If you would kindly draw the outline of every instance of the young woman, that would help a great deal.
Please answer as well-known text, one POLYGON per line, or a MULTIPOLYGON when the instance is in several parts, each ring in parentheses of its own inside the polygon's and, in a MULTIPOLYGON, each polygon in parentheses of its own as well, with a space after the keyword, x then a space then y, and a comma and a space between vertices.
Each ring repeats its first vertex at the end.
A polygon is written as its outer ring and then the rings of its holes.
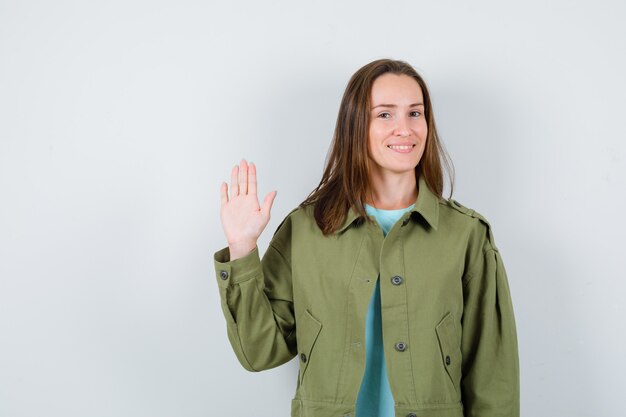
POLYGON ((489 223, 482 215, 450 198, 442 198, 443 178, 442 161, 449 166, 436 130, 430 96, 424 80, 407 62, 384 59, 369 63, 357 71, 349 81, 340 106, 331 150, 321 181, 308 198, 283 218, 261 260, 255 243, 268 222, 276 191, 269 193, 258 205, 256 165, 243 160, 231 170, 230 197, 227 183, 221 185, 221 222, 229 245, 215 253, 214 261, 229 340, 241 365, 252 372, 276 367, 297 356, 300 366, 295 395, 291 405, 291 417, 400 417, 519 417, 519 361, 514 313, 505 269, 489 223))

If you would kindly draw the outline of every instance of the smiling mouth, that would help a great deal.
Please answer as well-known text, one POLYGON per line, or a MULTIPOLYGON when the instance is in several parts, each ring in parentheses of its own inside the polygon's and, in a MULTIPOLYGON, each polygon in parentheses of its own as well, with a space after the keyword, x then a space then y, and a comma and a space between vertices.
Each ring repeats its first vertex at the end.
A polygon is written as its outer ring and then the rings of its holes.
POLYGON ((407 150, 411 149, 417 145, 413 144, 411 145, 387 145, 388 148, 396 150, 407 150))

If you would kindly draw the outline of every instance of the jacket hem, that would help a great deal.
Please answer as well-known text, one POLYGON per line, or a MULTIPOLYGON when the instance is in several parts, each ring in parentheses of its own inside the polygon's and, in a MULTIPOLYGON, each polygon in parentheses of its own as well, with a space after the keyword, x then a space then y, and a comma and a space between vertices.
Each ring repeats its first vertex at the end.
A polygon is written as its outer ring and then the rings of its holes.
MULTIPOLYGON (((293 398, 291 404, 291 417, 355 417, 355 404, 326 402, 303 399, 297 398, 293 398)), ((412 405, 408 404, 396 405, 394 413, 395 417, 405 417, 408 415, 414 415, 417 417, 464 417, 462 401, 454 403, 426 404, 419 404, 412 405)))

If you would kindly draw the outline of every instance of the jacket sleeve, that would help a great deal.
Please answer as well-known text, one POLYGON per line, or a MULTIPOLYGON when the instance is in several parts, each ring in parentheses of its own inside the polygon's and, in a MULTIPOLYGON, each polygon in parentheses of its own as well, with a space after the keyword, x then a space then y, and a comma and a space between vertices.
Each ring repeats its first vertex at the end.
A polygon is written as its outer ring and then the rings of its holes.
POLYGON ((487 222, 487 229, 482 242, 478 247, 476 258, 464 284, 464 310, 462 320, 462 373, 461 386, 465 417, 520 417, 520 399, 519 366, 517 334, 513 308, 507 276, 500 252, 495 246, 492 233, 487 222))
POLYGON ((291 277, 290 244, 291 226, 288 215, 278 227, 262 259, 259 256, 258 247, 243 257, 230 261, 229 247, 225 247, 214 254, 214 263, 221 302, 221 308, 226 320, 228 338, 239 361, 246 370, 253 371, 260 371, 276 367, 292 359, 297 353, 293 296, 291 277))

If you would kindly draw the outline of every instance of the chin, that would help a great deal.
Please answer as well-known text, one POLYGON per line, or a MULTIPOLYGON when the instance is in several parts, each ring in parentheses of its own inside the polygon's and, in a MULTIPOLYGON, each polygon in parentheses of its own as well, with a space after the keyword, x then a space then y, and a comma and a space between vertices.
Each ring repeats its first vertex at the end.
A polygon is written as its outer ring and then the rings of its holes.
POLYGON ((417 165, 417 164, 413 166, 400 166, 386 167, 387 170, 395 173, 400 174, 408 172, 414 172, 417 165))

